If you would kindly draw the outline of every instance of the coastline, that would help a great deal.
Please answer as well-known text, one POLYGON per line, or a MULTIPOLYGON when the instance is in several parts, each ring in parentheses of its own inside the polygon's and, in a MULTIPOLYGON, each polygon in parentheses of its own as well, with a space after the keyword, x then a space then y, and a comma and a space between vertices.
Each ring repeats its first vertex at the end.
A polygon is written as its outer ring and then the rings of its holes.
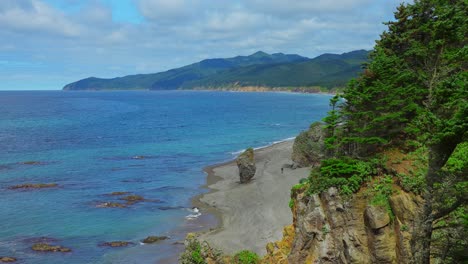
POLYGON ((319 91, 311 89, 304 87, 299 87, 292 89, 288 89, 280 87, 261 87, 263 86, 256 87, 246 86, 248 87, 243 87, 221 88, 216 88, 210 89, 199 87, 201 88, 185 89, 176 89, 182 91, 193 91, 214 92, 212 91, 219 92, 258 92, 286 93, 310 94, 329 95, 335 95, 340 92, 342 88, 335 89, 326 91, 319 91))
POLYGON ((281 239, 283 227, 292 223, 292 214, 288 205, 290 188, 301 179, 308 176, 308 168, 294 169, 285 168, 282 174, 281 168, 292 164, 291 157, 293 138, 256 149, 255 153, 257 170, 256 175, 249 184, 238 184, 238 172, 235 159, 230 161, 205 167, 204 170, 207 174, 206 183, 202 188, 207 188, 209 192, 192 197, 192 205, 201 209, 202 214, 209 214, 215 217, 217 221, 216 225, 207 226, 199 234, 201 240, 205 240, 211 245, 222 250, 227 254, 232 254, 240 250, 248 249, 262 256, 266 253, 265 247, 267 243, 281 239))
MULTIPOLYGON (((140 92, 147 92, 170 91, 185 91, 208 92, 243 92, 248 93, 252 92, 269 93, 284 93, 307 94, 330 95, 336 95, 340 91, 307 91, 307 89, 291 89, 271 88, 249 89, 225 88, 208 89, 204 88, 194 89, 184 89, 162 90, 140 89, 97 89, 75 90, 41 90, 42 91, 53 91, 76 92, 127 92, 131 91, 140 92)), ((3 92, 7 92, 10 90, 6 90, 3 92)), ((33 91, 38 91, 36 90, 30 90, 33 91)))

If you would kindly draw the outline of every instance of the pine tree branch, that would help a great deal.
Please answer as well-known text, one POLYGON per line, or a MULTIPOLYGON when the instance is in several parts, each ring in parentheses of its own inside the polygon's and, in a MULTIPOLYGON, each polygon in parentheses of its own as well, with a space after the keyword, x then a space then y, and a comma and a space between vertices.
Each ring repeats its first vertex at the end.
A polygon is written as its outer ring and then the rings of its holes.
POLYGON ((466 203, 467 199, 465 198, 459 198, 449 207, 442 209, 437 212, 432 214, 433 219, 438 219, 442 217, 447 215, 455 210, 460 206, 465 203, 466 203))

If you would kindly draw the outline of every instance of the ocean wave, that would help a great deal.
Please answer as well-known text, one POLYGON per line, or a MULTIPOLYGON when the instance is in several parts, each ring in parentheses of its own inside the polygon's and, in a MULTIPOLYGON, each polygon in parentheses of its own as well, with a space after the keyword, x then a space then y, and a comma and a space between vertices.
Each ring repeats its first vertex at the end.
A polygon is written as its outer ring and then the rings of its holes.
MULTIPOLYGON (((253 148, 255 150, 257 150, 269 147, 276 144, 292 140, 293 140, 297 137, 290 137, 285 139, 277 141, 274 141, 266 145, 253 148)), ((243 149, 238 151, 232 152, 228 153, 234 156, 237 156, 246 150, 247 149, 243 149)))
POLYGON ((187 210, 191 212, 192 213, 184 217, 188 220, 190 220, 197 219, 200 215, 201 217, 201 212, 200 212, 199 208, 195 207, 192 208, 187 210))

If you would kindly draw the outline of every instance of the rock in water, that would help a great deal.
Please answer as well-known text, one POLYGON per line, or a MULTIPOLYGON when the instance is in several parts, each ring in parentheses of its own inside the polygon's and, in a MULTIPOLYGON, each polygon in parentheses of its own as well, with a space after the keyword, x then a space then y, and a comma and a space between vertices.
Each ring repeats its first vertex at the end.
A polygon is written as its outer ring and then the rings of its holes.
POLYGON ((0 262, 6 262, 4 263, 9 262, 16 262, 17 260, 16 258, 12 257, 0 257, 0 262))
POLYGON ((46 243, 37 243, 33 245, 32 248, 34 251, 47 252, 70 252, 71 250, 72 249, 60 246, 56 246, 50 245, 46 243))
POLYGON ((238 156, 236 162, 239 169, 240 182, 242 183, 246 183, 250 181, 254 176, 256 171, 256 168, 254 156, 254 151, 252 148, 248 148, 248 149, 238 156))
POLYGON ((99 244, 99 246, 114 247, 125 247, 133 244, 132 242, 122 241, 112 241, 110 242, 106 242, 99 244))
POLYGON ((165 236, 148 236, 148 237, 142 240, 141 242, 147 244, 155 243, 163 240, 169 239, 169 237, 165 236))

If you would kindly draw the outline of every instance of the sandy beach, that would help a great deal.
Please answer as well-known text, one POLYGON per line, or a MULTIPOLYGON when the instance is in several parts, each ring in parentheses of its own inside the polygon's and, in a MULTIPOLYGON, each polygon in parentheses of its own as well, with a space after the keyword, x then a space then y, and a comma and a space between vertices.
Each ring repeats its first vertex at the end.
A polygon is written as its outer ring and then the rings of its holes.
POLYGON ((201 234, 201 239, 209 242, 209 244, 224 251, 224 253, 231 254, 244 249, 249 249, 263 256, 266 252, 265 247, 267 243, 281 239, 283 227, 292 223, 292 214, 288 205, 290 198, 290 190, 292 186, 298 183, 300 179, 308 176, 309 168, 292 169, 286 168, 281 172, 282 167, 292 164, 291 156, 293 140, 275 144, 255 151, 255 156, 257 171, 251 182, 247 184, 240 184, 237 165, 234 161, 206 168, 205 170, 208 174, 207 187, 212 191, 194 199, 194 205, 201 207, 202 211, 214 214, 220 219, 219 228, 201 234))

